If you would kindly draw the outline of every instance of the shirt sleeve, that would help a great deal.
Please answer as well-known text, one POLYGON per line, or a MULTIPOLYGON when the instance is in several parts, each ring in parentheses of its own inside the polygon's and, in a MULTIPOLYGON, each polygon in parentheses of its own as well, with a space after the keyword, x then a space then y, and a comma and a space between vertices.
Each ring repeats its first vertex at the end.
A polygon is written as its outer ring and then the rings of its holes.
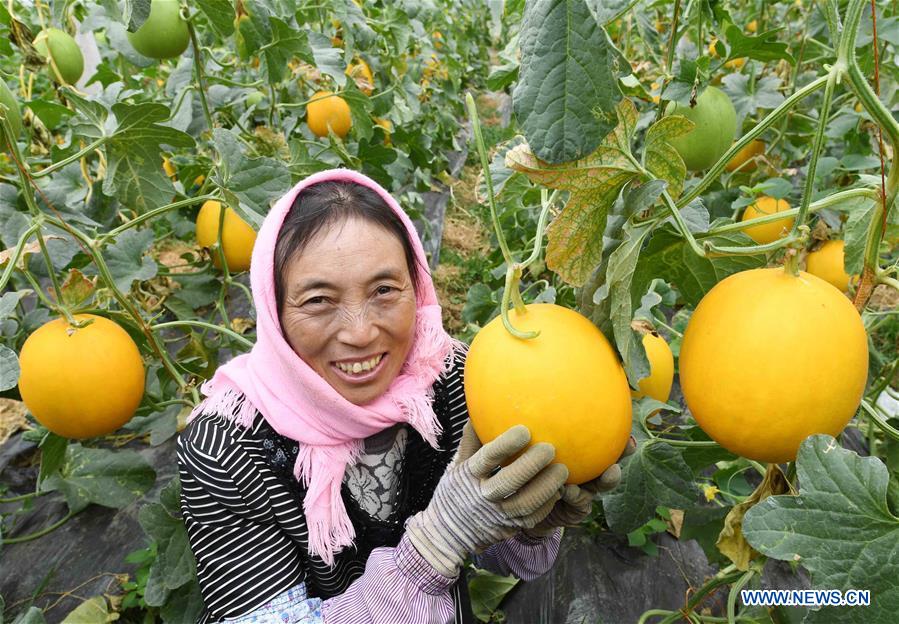
POLYGON ((533 538, 521 533, 509 539, 491 546, 482 553, 473 557, 473 562, 475 566, 493 573, 505 576, 512 575, 522 580, 527 581, 533 580, 546 573, 553 565, 558 555, 561 538, 561 529, 556 529, 553 533, 544 538, 533 538))
POLYGON ((454 604, 449 590, 456 579, 443 576, 434 570, 430 565, 415 549, 404 534, 396 548, 377 548, 373 550, 366 564, 365 572, 341 595, 324 601, 322 608, 324 624, 377 624, 387 622, 394 624, 450 624, 454 617, 454 604))
POLYGON ((178 439, 178 454, 182 515, 188 535, 189 544, 196 560, 197 577, 205 609, 201 622, 219 621, 253 612, 281 594, 305 581, 303 560, 298 544, 275 523, 271 509, 264 504, 264 479, 257 478, 253 487, 242 487, 242 476, 251 484, 252 460, 228 435, 222 426, 198 419, 178 439))

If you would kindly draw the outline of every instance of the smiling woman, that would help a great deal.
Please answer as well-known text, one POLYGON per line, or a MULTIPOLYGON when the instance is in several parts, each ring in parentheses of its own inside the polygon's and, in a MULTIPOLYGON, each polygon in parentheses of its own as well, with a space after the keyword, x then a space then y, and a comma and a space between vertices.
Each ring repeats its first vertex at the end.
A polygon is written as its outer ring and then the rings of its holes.
POLYGON ((286 218, 275 247, 275 291, 282 328, 286 339, 295 352, 346 399, 357 405, 363 405, 382 395, 400 371, 411 346, 415 327, 418 272, 414 250, 401 220, 372 189, 358 184, 326 181, 308 188, 298 196, 286 218))
MULTIPOLYGON (((199 622, 389 623, 473 621, 461 564, 469 554, 481 568, 530 580, 550 569, 558 550, 561 526, 579 522, 591 508, 591 495, 563 487, 569 470, 552 462, 555 452, 549 443, 531 445, 526 427, 513 427, 482 448, 468 421, 463 374, 467 348, 445 332, 424 252, 411 221, 385 189, 365 176, 345 169, 320 172, 298 184, 272 208, 259 233, 250 266, 258 339, 251 351, 223 365, 201 388, 208 398, 192 412, 189 425, 180 435, 178 451, 183 514, 205 607, 199 622)), ((616 464, 605 477, 607 487, 618 475, 616 464)))

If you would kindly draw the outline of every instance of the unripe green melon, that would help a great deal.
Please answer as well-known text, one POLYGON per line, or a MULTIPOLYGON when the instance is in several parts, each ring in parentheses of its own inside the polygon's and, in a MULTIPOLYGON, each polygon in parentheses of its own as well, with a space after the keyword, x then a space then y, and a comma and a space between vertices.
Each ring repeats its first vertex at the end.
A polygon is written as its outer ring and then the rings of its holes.
POLYGON ((149 17, 135 33, 128 32, 127 36, 134 49, 143 56, 158 59, 166 59, 178 57, 186 50, 190 41, 189 29, 187 23, 180 15, 180 0, 152 0, 149 17))
POLYGON ((64 31, 56 28, 47 28, 39 33, 33 42, 34 47, 47 61, 52 75, 57 82, 65 84, 75 84, 82 76, 84 69, 84 61, 82 53, 73 37, 64 31))
POLYGON ((22 130, 22 124, 20 108, 13 94, 4 81, 0 78, 0 104, 2 104, 8 109, 5 114, 12 128, 14 136, 18 137, 22 130))
POLYGON ((713 86, 708 86, 697 99, 694 107, 685 106, 675 102, 670 102, 666 109, 666 115, 681 115, 694 122, 695 126, 690 132, 668 140, 681 157, 689 171, 698 171, 708 169, 730 148, 733 142, 736 129, 736 111, 729 97, 721 90, 713 86))

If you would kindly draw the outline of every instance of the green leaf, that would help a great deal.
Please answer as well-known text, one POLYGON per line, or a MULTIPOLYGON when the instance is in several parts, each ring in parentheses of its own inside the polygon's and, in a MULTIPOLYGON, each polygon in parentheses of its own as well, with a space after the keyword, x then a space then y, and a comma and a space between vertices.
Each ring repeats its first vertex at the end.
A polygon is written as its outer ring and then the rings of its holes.
MULTIPOLYGON (((373 106, 371 99, 358 89, 354 81, 347 81, 346 87, 341 93, 341 97, 346 101, 350 108, 353 133, 360 139, 370 140, 373 134, 372 110, 373 106)), ((388 151, 392 154, 392 150, 388 151)))
POLYGON ((221 287, 221 283, 216 275, 209 273, 185 273, 181 274, 172 274, 171 279, 182 287, 173 293, 169 300, 175 299, 187 305, 190 309, 189 317, 193 317, 193 309, 212 304, 217 300, 221 287))
POLYGON ((181 488, 179 475, 176 473, 169 482, 160 492, 160 502, 169 514, 175 517, 180 517, 181 512, 180 497, 181 488))
POLYGON ((731 99, 737 113, 738 121, 753 115, 758 111, 773 109, 780 105, 785 99, 780 90, 782 82, 779 77, 772 75, 765 75, 751 82, 749 74, 737 73, 732 73, 725 76, 722 80, 723 89, 731 99))
POLYGON ((150 446, 158 446, 176 434, 178 425, 177 418, 182 406, 175 404, 144 416, 136 415, 122 428, 141 434, 150 433, 150 446))
POLYGON ((584 0, 535 0, 526 4, 520 35, 521 58, 519 78, 513 93, 514 112, 535 155, 548 163, 561 163, 579 160, 594 151, 616 124, 615 109, 622 97, 617 82, 618 71, 630 71, 630 67, 619 67, 619 58, 605 32, 597 25, 584 0))
POLYGON ((0 345, 0 391, 6 391, 16 386, 21 372, 17 355, 14 351, 4 345, 0 345))
POLYGON ((75 442, 67 447, 64 462, 59 472, 49 476, 41 485, 41 491, 58 491, 63 494, 71 511, 78 512, 91 503, 113 508, 122 508, 141 497, 155 482, 155 472, 143 457, 135 451, 86 448, 75 442))
POLYGON ((163 565, 157 557, 151 566, 145 586, 143 597, 147 605, 153 607, 159 607, 165 604, 172 590, 166 587, 164 581, 164 569, 163 565))
POLYGON ((499 308, 501 291, 494 292, 489 286, 481 282, 478 282, 471 286, 466 294, 466 302, 462 312, 462 316, 463 320, 469 323, 477 323, 482 326, 491 320, 496 314, 499 308))
MULTIPOLYGON (((703 296, 719 281, 736 272, 765 266, 765 258, 758 256, 730 256, 708 259, 696 255, 678 233, 666 226, 655 231, 646 248, 641 255, 634 278, 634 289, 644 292, 654 278, 660 278, 676 286, 688 304, 695 307, 703 296)), ((715 236, 710 239, 717 245, 747 245, 752 242, 745 234, 737 232, 715 236)))
POLYGON ((52 130, 56 128, 63 119, 74 114, 71 110, 55 102, 39 99, 29 101, 27 105, 48 129, 52 130))
MULTIPOLYGON (((710 216, 708 211, 704 205, 701 198, 696 198, 683 208, 680 211, 681 216, 686 224, 689 231, 694 234, 708 231, 710 224, 710 216)), ((666 218, 665 223, 669 223, 674 227, 674 218, 670 216, 666 218)))
POLYGON ((686 168, 678 152, 669 144, 670 140, 687 133, 695 127, 694 123, 681 115, 664 116, 647 130, 643 155, 643 166, 654 175, 668 183, 668 191, 672 198, 676 198, 681 194, 686 174, 686 168))
POLYGON ((157 272, 157 264, 146 254, 154 240, 154 231, 148 228, 141 230, 129 229, 117 236, 114 243, 104 250, 104 256, 117 288, 126 293, 130 291, 133 281, 137 280, 142 281, 155 277, 157 272))
POLYGON ((24 289, 16 291, 7 292, 0 296, 0 320, 16 315, 16 308, 20 300, 33 292, 31 289, 24 289))
POLYGON ((347 82, 347 77, 345 73, 345 65, 343 59, 343 50, 332 47, 330 38, 320 33, 312 31, 307 31, 308 42, 312 51, 313 63, 318 70, 334 79, 334 82, 340 87, 344 87, 347 82))
POLYGON ((38 607, 30 606, 27 611, 19 615, 11 624, 46 624, 46 620, 44 619, 42 611, 38 607))
MULTIPOLYGON (((631 326, 635 299, 639 299, 642 293, 632 294, 631 284, 642 246, 653 226, 649 223, 634 228, 628 220, 623 229, 624 242, 610 254, 604 287, 609 289, 611 300, 611 321, 616 345, 623 361, 626 373, 631 384, 636 387, 640 380, 650 375, 649 363, 642 345, 642 339, 631 326)), ((633 214, 649 207, 657 200, 666 186, 666 182, 662 180, 654 180, 634 189, 629 189, 625 196, 625 205, 628 213, 633 214)))
POLYGON ((541 160, 534 155, 527 144, 519 145, 506 154, 506 165, 512 169, 524 173, 531 181, 544 186, 569 192, 569 199, 561 214, 552 221, 547 233, 546 264, 569 284, 581 286, 601 260, 603 249, 603 233, 606 228, 608 212, 625 184, 639 175, 631 156, 629 146, 636 122, 636 109, 629 100, 623 100, 618 108, 619 124, 605 139, 596 151, 580 161, 553 165, 541 160))
POLYGON ((62 620, 61 624, 105 624, 117 618, 110 618, 110 614, 106 600, 103 596, 96 596, 83 602, 73 610, 62 620))
POLYGON ((630 0, 587 0, 586 4, 597 24, 604 26, 615 19, 621 13, 627 10, 631 3, 630 0))
POLYGON ((725 31, 725 37, 730 48, 728 59, 747 57, 760 61, 785 60, 795 66, 795 60, 788 50, 788 44, 778 41, 777 34, 781 29, 776 29, 760 33, 755 36, 745 35, 737 25, 727 24, 725 31))
POLYGON ((139 521, 145 532, 157 543, 158 551, 154 567, 158 568, 158 573, 164 587, 171 590, 179 587, 194 578, 196 573, 196 563, 188 542, 187 531, 181 519, 171 515, 161 503, 150 503, 141 508, 138 515, 139 521))
POLYGON ((693 507, 685 511, 679 539, 683 542, 690 540, 696 540, 702 548, 710 562, 722 562, 726 560, 716 546, 717 539, 723 527, 724 518, 729 511, 729 507, 693 507))
POLYGON ((835 621, 864 624, 893 623, 899 606, 899 519, 888 510, 886 495, 889 472, 879 458, 863 457, 843 448, 831 436, 819 434, 810 437, 801 443, 796 463, 800 488, 799 496, 773 496, 760 503, 746 513, 742 528, 744 536, 755 549, 772 558, 799 563, 810 572, 812 587, 820 589, 865 589, 871 591, 872 603, 864 608, 829 607, 809 614, 805 622, 835 621))
POLYGON ((171 592, 159 612, 164 624, 195 624, 203 609, 203 603, 199 585, 195 579, 171 592))
POLYGON ((272 32, 270 22, 270 12, 264 2, 257 0, 242 0, 240 4, 242 11, 234 25, 236 26, 236 36, 237 50, 241 59, 246 61, 257 51, 261 49, 272 40, 272 32))
POLYGON ((844 267, 848 275, 858 275, 862 273, 864 262, 864 253, 867 240, 867 233, 876 210, 876 203, 868 197, 863 197, 846 204, 844 209, 850 211, 844 227, 844 267))
POLYGON ((223 38, 228 37, 234 33, 234 24, 235 14, 233 4, 230 0, 195 0, 196 6, 203 12, 218 35, 223 38))
MULTIPOLYGON (((370 48, 375 42, 379 35, 369 25, 362 7, 354 2, 336 2, 331 5, 332 15, 341 22, 345 49, 357 50, 370 48)), ((390 18, 396 21, 392 24, 395 34, 398 30, 404 34, 394 43, 398 50, 406 49, 407 44, 400 39, 411 30, 402 26, 408 26, 408 22, 402 20, 407 16, 394 13, 390 18)))
POLYGON ((217 127, 214 131, 214 143, 222 161, 216 175, 216 181, 228 200, 229 206, 235 210, 258 231, 265 216, 270 211, 270 202, 284 194, 290 187, 291 180, 289 171, 282 162, 268 157, 249 158, 245 154, 246 148, 232 131, 217 127))
POLYGON ((272 39, 266 46, 264 51, 265 65, 268 82, 272 84, 279 82, 285 77, 285 70, 288 66, 289 61, 295 57, 306 59, 310 57, 312 53, 308 42, 307 31, 294 28, 278 18, 271 18, 272 39))
POLYGON ((616 488, 602 497, 605 514, 610 527, 618 534, 627 534, 653 518, 658 505, 676 509, 684 509, 692 506, 699 493, 693 481, 693 473, 683 460, 679 451, 665 442, 646 442, 638 443, 636 452, 622 462, 622 480, 616 488))
POLYGON ((49 476, 57 472, 64 462, 69 440, 49 431, 40 443, 41 453, 41 461, 38 482, 41 483, 49 476))
POLYGON ((104 181, 103 192, 108 195, 114 195, 127 207, 142 213, 169 202, 173 194, 173 186, 160 165, 161 144, 174 148, 194 147, 194 141, 187 133, 158 124, 169 119, 169 111, 166 106, 155 103, 143 103, 134 105, 118 102, 111 107, 117 121, 117 128, 106 144, 108 164, 107 175, 104 181))
POLYGON ((151 0, 125 0, 123 15, 123 20, 128 26, 128 30, 135 33, 144 23, 148 19, 151 9, 151 0))
POLYGON ((500 576, 476 569, 475 574, 468 581, 469 592, 473 613, 479 620, 487 622, 491 621, 491 615, 499 606, 506 595, 519 583, 519 579, 509 576, 500 576))

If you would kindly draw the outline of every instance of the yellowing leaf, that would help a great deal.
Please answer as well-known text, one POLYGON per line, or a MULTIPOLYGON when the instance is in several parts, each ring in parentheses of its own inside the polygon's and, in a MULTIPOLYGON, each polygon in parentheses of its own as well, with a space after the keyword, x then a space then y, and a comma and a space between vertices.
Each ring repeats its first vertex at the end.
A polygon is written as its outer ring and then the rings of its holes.
POLYGON ((532 181, 546 187, 570 192, 566 206, 549 227, 546 254, 546 265, 571 285, 581 286, 601 260, 603 247, 602 241, 609 210, 625 184, 640 175, 639 167, 631 154, 629 145, 635 129, 637 117, 634 105, 628 100, 622 100, 617 109, 619 124, 604 140, 597 150, 581 160, 567 163, 553 164, 542 161, 533 154, 527 144, 520 145, 508 152, 505 159, 507 167, 525 174, 532 181))
POLYGON ((667 189, 672 198, 677 198, 682 191, 686 172, 686 168, 681 157, 669 143, 671 139, 687 133, 696 126, 693 122, 679 115, 665 116, 647 130, 643 158, 643 166, 657 177, 668 182, 667 189))
POLYGON ((749 509, 770 496, 785 494, 795 495, 796 491, 789 482, 777 464, 770 464, 762 482, 750 496, 745 501, 734 506, 725 518, 724 525, 717 542, 718 549, 732 561, 739 570, 748 570, 750 561, 760 555, 746 540, 742 532, 742 525, 744 516, 749 509))

